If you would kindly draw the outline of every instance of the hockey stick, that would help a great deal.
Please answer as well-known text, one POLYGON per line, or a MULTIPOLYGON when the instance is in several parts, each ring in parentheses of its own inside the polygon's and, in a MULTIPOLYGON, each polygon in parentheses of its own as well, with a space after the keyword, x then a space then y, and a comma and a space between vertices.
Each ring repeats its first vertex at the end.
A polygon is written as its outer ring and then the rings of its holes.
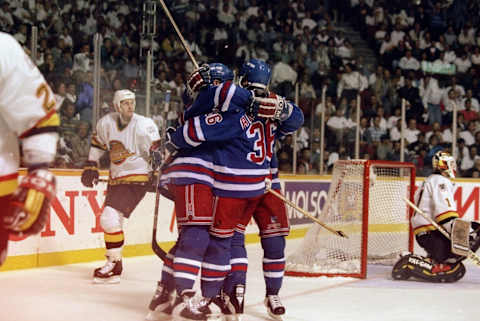
POLYGON ((317 223, 330 232, 337 235, 341 237, 348 238, 348 237, 343 231, 339 230, 335 230, 324 223, 312 215, 310 213, 299 207, 294 203, 289 200, 282 195, 272 189, 268 188, 266 190, 274 195, 278 198, 282 200, 287 204, 304 215, 311 219, 315 222, 317 223))
MULTIPOLYGON (((404 201, 418 213, 424 217, 427 220, 436 228, 449 240, 451 240, 450 234, 441 226, 430 217, 427 215, 413 203, 408 199, 404 196, 404 201)), ((477 254, 470 250, 468 250, 468 254, 467 256, 475 265, 480 266, 480 258, 477 254)))
POLYGON ((181 33, 170 12, 165 4, 163 0, 159 0, 160 3, 164 11, 174 28, 179 38, 182 45, 193 64, 195 69, 199 68, 198 64, 189 47, 181 33))
MULTIPOLYGON (((157 241, 157 234, 158 216, 160 200, 160 188, 159 188, 161 176, 161 170, 162 166, 159 166, 157 179, 156 186, 156 194, 153 225, 152 234, 152 239, 151 244, 153 252, 165 263, 167 258, 167 253, 160 247, 157 241)), ((165 94, 165 99, 163 115, 163 120, 161 137, 160 144, 160 149, 163 150, 164 146, 164 140, 166 135, 167 123, 167 117, 170 101, 171 90, 167 90, 165 94)))
POLYGON ((136 185, 140 185, 144 186, 148 184, 148 182, 146 181, 130 181, 126 182, 124 181, 115 183, 115 181, 107 179, 99 178, 100 179, 96 179, 94 184, 96 185, 99 183, 105 183, 113 185, 122 184, 136 185))
POLYGON ((154 216, 152 232, 152 239, 151 244, 153 252, 164 262, 166 262, 167 257, 167 253, 161 248, 157 241, 156 235, 157 235, 158 216, 160 200, 160 192, 159 187, 160 179, 161 175, 159 170, 159 176, 158 174, 156 186, 157 186, 155 197, 155 203, 154 216))

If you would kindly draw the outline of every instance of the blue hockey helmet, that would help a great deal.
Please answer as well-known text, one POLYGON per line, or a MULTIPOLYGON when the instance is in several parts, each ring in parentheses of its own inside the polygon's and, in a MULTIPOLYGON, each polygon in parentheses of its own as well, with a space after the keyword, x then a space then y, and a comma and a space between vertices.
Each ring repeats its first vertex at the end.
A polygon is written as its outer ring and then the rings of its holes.
POLYGON ((210 76, 212 80, 220 80, 220 82, 223 82, 234 79, 234 75, 232 71, 225 65, 221 63, 211 63, 209 64, 210 70, 210 76))
POLYGON ((242 65, 239 75, 239 82, 241 86, 246 87, 250 87, 262 89, 266 89, 270 81, 271 75, 271 70, 269 65, 265 62, 261 60, 255 59, 250 59, 242 65))

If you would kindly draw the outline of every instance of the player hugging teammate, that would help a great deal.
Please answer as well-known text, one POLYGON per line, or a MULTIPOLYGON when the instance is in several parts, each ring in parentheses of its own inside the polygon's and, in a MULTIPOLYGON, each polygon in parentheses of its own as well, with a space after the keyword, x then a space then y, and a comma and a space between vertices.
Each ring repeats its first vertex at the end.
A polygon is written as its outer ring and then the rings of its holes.
POLYGON ((247 261, 243 235, 245 227, 253 215, 259 225, 264 251, 264 273, 267 286, 265 303, 271 315, 280 320, 285 310, 278 297, 283 276, 285 237, 290 230, 283 201, 273 200, 271 194, 265 194, 266 186, 265 181, 274 179, 274 188, 279 190, 276 168, 272 168, 275 138, 294 132, 303 124, 303 114, 296 105, 268 91, 271 71, 265 62, 253 59, 245 63, 242 69, 242 83, 237 85, 232 82, 233 75, 226 66, 219 64, 201 67, 190 75, 187 85, 192 101, 184 114, 185 124, 174 130, 169 130, 166 144, 169 151, 175 155, 174 159, 163 171, 162 178, 170 181, 170 190, 174 190, 177 219, 180 230, 178 240, 162 270, 162 278, 149 307, 151 312, 147 318, 154 319, 163 315, 178 314, 185 320, 209 320, 211 302, 216 303, 230 320, 237 320, 243 309, 247 261), (202 299, 195 299, 193 286, 199 271, 201 276, 202 299))

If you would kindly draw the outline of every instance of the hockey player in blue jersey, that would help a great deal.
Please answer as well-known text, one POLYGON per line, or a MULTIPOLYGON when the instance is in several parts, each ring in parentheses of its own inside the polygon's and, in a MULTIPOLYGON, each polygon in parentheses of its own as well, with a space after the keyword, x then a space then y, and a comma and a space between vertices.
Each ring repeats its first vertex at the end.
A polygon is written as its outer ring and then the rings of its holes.
MULTIPOLYGON (((278 298, 278 292, 281 285, 284 262, 283 251, 285 244, 283 236, 288 234, 289 228, 284 204, 265 195, 265 179, 271 177, 271 165, 275 136, 291 133, 303 124, 303 115, 297 106, 274 94, 270 94, 255 98, 259 104, 259 114, 271 119, 253 119, 242 115, 237 118, 231 117, 222 119, 220 114, 216 113, 198 116, 188 119, 184 126, 171 135, 171 143, 180 148, 190 148, 202 145, 208 146, 214 144, 211 149, 213 154, 213 163, 202 162, 204 172, 214 173, 213 190, 218 197, 214 211, 215 220, 209 232, 215 238, 224 240, 224 245, 228 247, 238 222, 243 222, 247 217, 247 224, 255 210, 257 222, 261 228, 262 246, 266 248, 264 262, 265 278, 267 282, 266 304, 272 315, 277 316, 283 314, 285 310, 278 298), (237 127, 245 132, 226 142, 225 133, 237 127)), ((227 257, 218 255, 221 251, 207 251, 202 268, 202 294, 210 298, 217 293, 226 273, 220 268, 227 268, 229 262, 224 262, 227 257)), ((262 61, 252 60, 246 63, 254 69, 250 72, 251 89, 261 90, 265 91, 270 78, 270 68, 262 61)), ((230 91, 238 87, 230 83, 224 83, 216 89, 215 100, 222 102, 222 97, 226 97, 223 103, 214 103, 216 109, 226 111, 225 105, 231 96, 230 91)), ((243 234, 238 232, 237 243, 233 250, 237 263, 242 262, 246 263, 246 255, 243 243, 243 234)), ((200 96, 185 114, 196 114, 209 111, 209 103, 200 96)), ((237 277, 225 288, 239 290, 244 284, 246 269, 236 272, 237 277)), ((172 168, 191 170, 190 160, 181 161, 177 159, 172 164, 172 168)))
MULTIPOLYGON (((262 247, 264 251, 263 264, 263 270, 266 287, 265 305, 270 316, 275 319, 280 320, 286 309, 281 302, 278 294, 281 288, 285 264, 284 250, 285 246, 285 238, 289 233, 290 228, 286 208, 284 203, 269 192, 253 200, 236 227, 231 246, 231 271, 225 282, 222 295, 224 302, 231 302, 235 308, 237 314, 243 314, 243 309, 247 267, 248 263, 246 250, 244 244, 244 234, 246 226, 253 216, 259 228, 262 247)), ((263 121, 266 127, 273 122, 278 128, 268 142, 268 149, 265 163, 269 168, 271 177, 271 188, 280 193, 280 183, 278 177, 278 163, 274 151, 274 144, 276 139, 294 132, 303 124, 303 115, 300 109, 292 103, 267 91, 271 75, 269 66, 264 62, 252 58, 242 66, 240 73, 240 85, 255 92, 256 99, 259 103, 258 116, 268 119, 263 121)), ((238 320, 238 316, 227 316, 227 320, 238 320)), ((229 310, 225 309, 224 313, 228 314, 229 310)), ((222 206, 222 202, 218 202, 218 206, 222 206)))
MULTIPOLYGON (((176 245, 170 252, 162 272, 162 279, 159 283, 154 297, 148 308, 152 311, 147 318, 163 313, 170 314, 172 306, 181 301, 185 302, 185 308, 179 313, 183 318, 189 320, 204 320, 209 311, 206 301, 199 305, 190 298, 194 295, 193 286, 201 266, 203 274, 224 279, 229 269, 229 244, 222 238, 209 236, 209 229, 213 222, 214 197, 212 191, 214 180, 212 168, 213 159, 212 146, 200 143, 206 140, 212 142, 221 140, 225 141, 243 133, 242 126, 234 126, 230 124, 244 124, 248 126, 250 118, 245 112, 254 103, 252 93, 233 84, 229 79, 234 74, 228 71, 221 73, 218 64, 213 66, 211 75, 209 68, 202 67, 191 75, 187 84, 191 95, 195 97, 191 105, 184 113, 185 124, 174 132, 168 134, 168 137, 175 136, 176 140, 167 139, 167 149, 174 150, 185 146, 189 148, 179 150, 173 162, 163 170, 162 179, 170 181, 170 190, 174 192, 179 236, 176 245), (208 248, 210 253, 224 253, 217 255, 224 260, 218 264, 209 264, 209 259, 204 256, 208 248), (209 85, 211 76, 222 77, 220 86, 209 85), (170 302, 175 288, 179 298, 176 303, 170 302), (219 111, 209 114, 204 114, 213 110, 219 111), (210 128, 215 128, 215 133, 211 132, 210 128)), ((209 286, 204 295, 208 298, 214 298, 220 291, 209 286)))

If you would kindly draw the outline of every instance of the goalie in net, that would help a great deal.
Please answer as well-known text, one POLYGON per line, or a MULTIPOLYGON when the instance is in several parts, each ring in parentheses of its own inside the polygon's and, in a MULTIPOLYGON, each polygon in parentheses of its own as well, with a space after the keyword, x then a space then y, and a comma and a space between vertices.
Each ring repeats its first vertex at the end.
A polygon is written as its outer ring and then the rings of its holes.
POLYGON ((392 277, 397 280, 416 279, 431 282, 455 282, 462 278, 466 271, 462 261, 466 258, 451 251, 456 246, 460 245, 455 243, 462 241, 454 237, 460 233, 465 235, 465 247, 475 252, 480 245, 479 235, 480 231, 480 225, 476 222, 466 222, 459 219, 454 198, 452 179, 456 177, 456 161, 448 152, 440 151, 433 156, 432 163, 434 171, 423 183, 415 195, 415 202, 420 210, 449 234, 452 241, 440 232, 432 223, 419 213, 414 214, 411 221, 417 243, 424 249, 427 255, 423 256, 412 254, 408 254, 401 257, 392 270, 392 277))

